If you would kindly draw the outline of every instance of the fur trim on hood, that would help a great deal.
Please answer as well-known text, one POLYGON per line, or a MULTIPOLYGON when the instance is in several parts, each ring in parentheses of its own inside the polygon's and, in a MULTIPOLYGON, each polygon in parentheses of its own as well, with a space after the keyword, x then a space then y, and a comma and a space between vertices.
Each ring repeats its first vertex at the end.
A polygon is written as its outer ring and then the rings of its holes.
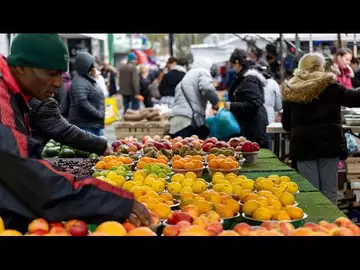
POLYGON ((337 82, 335 74, 331 72, 325 73, 316 71, 311 73, 306 71, 296 73, 295 71, 294 77, 287 82, 284 82, 281 87, 282 97, 286 101, 297 103, 309 103, 316 99, 323 90, 328 86, 337 82))
POLYGON ((267 81, 263 74, 261 74, 258 70, 254 69, 250 69, 246 71, 243 76, 245 77, 249 76, 253 76, 260 80, 260 81, 264 87, 265 85, 266 87, 267 81))
POLYGON ((175 66, 171 68, 171 70, 175 70, 186 73, 187 72, 185 68, 184 67, 179 65, 175 65, 175 66))

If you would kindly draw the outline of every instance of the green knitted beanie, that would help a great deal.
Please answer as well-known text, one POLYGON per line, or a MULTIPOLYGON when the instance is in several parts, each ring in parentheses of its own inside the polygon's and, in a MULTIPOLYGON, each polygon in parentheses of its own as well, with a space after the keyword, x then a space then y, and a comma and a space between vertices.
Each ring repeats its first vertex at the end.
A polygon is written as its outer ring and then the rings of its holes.
POLYGON ((68 62, 69 56, 67 47, 57 34, 18 34, 14 39, 12 43, 9 56, 7 57, 7 61, 10 66, 22 66, 55 70, 66 72, 68 68, 68 62))

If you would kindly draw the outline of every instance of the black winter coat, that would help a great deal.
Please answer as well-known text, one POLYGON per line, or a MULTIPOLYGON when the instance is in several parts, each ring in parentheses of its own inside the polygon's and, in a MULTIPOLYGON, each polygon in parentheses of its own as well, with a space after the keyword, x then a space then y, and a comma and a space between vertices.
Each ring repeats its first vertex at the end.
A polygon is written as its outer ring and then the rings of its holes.
POLYGON ((33 137, 38 140, 44 145, 48 140, 53 139, 60 143, 76 149, 102 155, 105 151, 107 147, 107 140, 103 138, 82 130, 76 126, 69 123, 60 113, 60 109, 58 103, 53 99, 51 98, 44 102, 34 99, 30 100, 30 105, 32 108, 30 115, 30 124, 32 131, 33 137))
POLYGON ((256 142, 262 147, 268 147, 268 136, 266 132, 266 128, 268 124, 267 113, 264 105, 264 91, 263 86, 266 84, 266 80, 261 73, 254 69, 243 69, 235 78, 229 90, 229 100, 231 103, 230 111, 234 114, 241 128, 241 136, 245 136, 249 140, 256 142))
POLYGON ((165 74, 159 85, 159 91, 161 96, 169 96, 174 97, 175 95, 175 89, 179 82, 182 80, 186 73, 186 69, 181 66, 175 65, 169 72, 165 74))
POLYGON ((299 160, 312 160, 320 158, 331 158, 344 157, 347 151, 341 121, 341 106, 352 107, 360 107, 360 92, 352 90, 348 90, 336 82, 334 75, 330 73, 316 79, 305 81, 295 77, 290 80, 283 88, 283 96, 284 100, 282 122, 284 129, 290 132, 290 152, 292 159, 299 160))

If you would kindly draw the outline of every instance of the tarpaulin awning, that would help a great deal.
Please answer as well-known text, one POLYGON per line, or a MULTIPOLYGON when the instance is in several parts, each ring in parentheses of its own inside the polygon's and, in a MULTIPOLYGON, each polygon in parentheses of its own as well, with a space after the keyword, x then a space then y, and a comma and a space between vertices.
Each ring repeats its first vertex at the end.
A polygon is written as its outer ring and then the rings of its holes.
POLYGON ((148 63, 149 61, 148 62, 148 57, 143 51, 139 50, 133 50, 133 53, 136 55, 137 59, 137 63, 140 64, 148 63))

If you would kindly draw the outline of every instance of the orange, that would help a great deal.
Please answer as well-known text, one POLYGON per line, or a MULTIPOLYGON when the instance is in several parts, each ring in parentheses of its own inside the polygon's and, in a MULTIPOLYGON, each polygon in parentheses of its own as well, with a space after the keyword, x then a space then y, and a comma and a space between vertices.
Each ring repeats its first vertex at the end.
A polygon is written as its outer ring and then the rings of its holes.
POLYGON ((229 162, 225 160, 224 162, 220 163, 220 168, 225 169, 231 169, 232 168, 232 164, 229 162))
POLYGON ((192 162, 188 162, 184 164, 184 169, 190 169, 190 170, 195 168, 195 164, 192 162))
POLYGON ((164 155, 160 155, 156 158, 159 160, 166 160, 164 161, 168 162, 168 158, 164 155))
POLYGON ((164 159, 160 159, 159 158, 158 163, 165 164, 169 164, 167 163, 169 162, 164 159))
POLYGON ((173 155, 172 162, 182 159, 181 158, 181 156, 177 155, 175 155, 174 157, 173 155))
POLYGON ((149 199, 150 197, 146 195, 142 196, 141 195, 138 199, 137 197, 137 201, 141 203, 146 203, 149 199))
POLYGON ((209 162, 217 157, 216 156, 215 154, 209 154, 206 159, 207 159, 208 163, 209 162))
POLYGON ((226 161, 231 163, 231 162, 234 160, 230 158, 232 157, 226 157, 225 161, 226 159, 226 161))
POLYGON ((231 200, 227 200, 226 204, 232 209, 233 215, 234 215, 240 211, 240 205, 236 200, 230 199, 231 200))
POLYGON ((103 157, 103 161, 106 163, 111 161, 113 158, 113 156, 109 155, 111 156, 107 156, 103 157))
POLYGON ((179 160, 174 161, 172 163, 172 167, 175 169, 183 169, 183 165, 181 161, 179 160))
POLYGON ((129 157, 123 157, 123 163, 128 164, 134 163, 133 162, 133 160, 129 157))
POLYGON ((125 236, 127 232, 123 225, 118 222, 114 221, 109 221, 102 223, 96 228, 95 232, 101 232, 105 233, 110 236, 125 236))
POLYGON ((159 196, 162 198, 168 201, 173 201, 173 196, 169 193, 163 193, 159 196))
POLYGON ((215 169, 219 167, 218 161, 216 159, 212 159, 208 164, 209 168, 215 169))
POLYGON ((95 168, 98 169, 105 169, 106 163, 104 161, 100 161, 96 163, 95 168))
POLYGON ((129 232, 128 232, 127 236, 156 236, 156 235, 150 228, 146 227, 139 227, 134 229, 129 232))
POLYGON ((230 207, 232 206, 224 205, 222 209, 220 210, 219 214, 221 218, 230 218, 234 216, 233 209, 230 207))
POLYGON ((195 160, 203 161, 203 157, 200 155, 194 155, 193 158, 195 160))
POLYGON ((156 214, 158 214, 161 219, 166 219, 171 215, 172 211, 169 205, 162 203, 161 203, 157 205, 156 206, 153 210, 156 214))
POLYGON ((225 155, 221 154, 217 156, 219 157, 217 158, 225 159, 227 157, 225 155))
POLYGON ((201 214, 203 214, 208 212, 213 209, 211 209, 211 205, 208 201, 204 200, 196 200, 198 201, 194 201, 194 205, 197 207, 201 214))
POLYGON ((146 164, 144 161, 140 161, 138 162, 136 167, 139 169, 143 169, 146 164))
POLYGON ((202 161, 198 160, 193 160, 193 162, 195 166, 195 168, 203 168, 203 164, 202 161))
POLYGON ((232 168, 235 169, 239 167, 239 163, 236 161, 232 161, 231 164, 232 168))
POLYGON ((111 161, 107 163, 106 162, 105 169, 109 169, 108 170, 114 167, 116 167, 116 164, 112 161, 111 161))

